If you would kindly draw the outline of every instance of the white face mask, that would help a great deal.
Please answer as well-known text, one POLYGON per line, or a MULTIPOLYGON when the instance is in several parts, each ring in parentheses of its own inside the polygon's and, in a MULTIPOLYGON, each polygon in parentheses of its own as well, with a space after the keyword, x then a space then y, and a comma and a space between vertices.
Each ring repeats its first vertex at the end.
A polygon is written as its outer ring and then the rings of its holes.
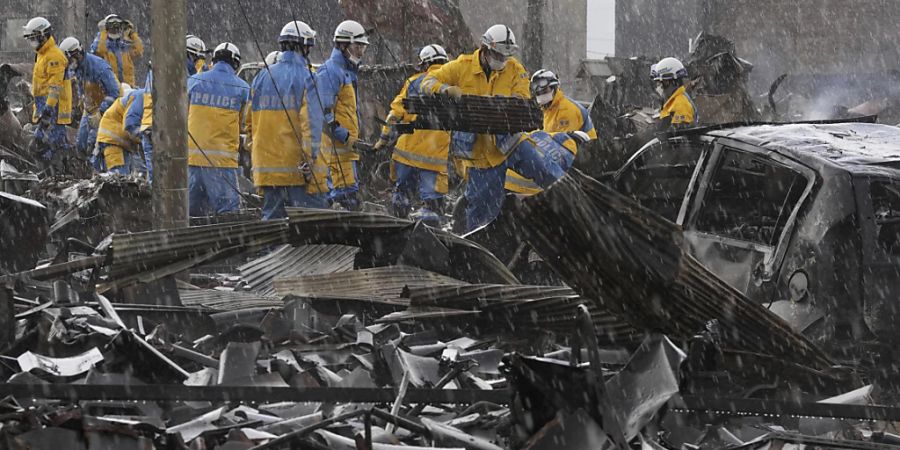
POLYGON ((489 58, 488 60, 488 64, 492 71, 502 71, 505 67, 507 63, 508 59, 504 59, 500 61, 496 60, 493 58, 489 58))
POLYGON ((538 103, 542 106, 546 106, 548 104, 553 100, 554 94, 552 91, 546 93, 537 95, 535 98, 538 103))
POLYGON ((665 89, 661 85, 657 85, 655 89, 660 98, 665 99, 666 99, 665 89))
POLYGON ((111 39, 118 39, 121 37, 121 33, 108 33, 108 37, 111 39))
POLYGON ((360 64, 361 60, 361 58, 353 56, 354 55, 348 55, 348 60, 353 64, 358 66, 360 64))

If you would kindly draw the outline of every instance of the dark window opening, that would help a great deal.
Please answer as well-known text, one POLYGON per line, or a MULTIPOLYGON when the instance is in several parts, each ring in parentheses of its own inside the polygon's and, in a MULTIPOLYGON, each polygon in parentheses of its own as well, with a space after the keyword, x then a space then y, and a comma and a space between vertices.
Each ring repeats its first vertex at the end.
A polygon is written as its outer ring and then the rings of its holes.
POLYGON ((726 149, 716 169, 704 198, 696 224, 696 230, 721 236, 774 247, 807 185, 807 180, 802 174, 778 163, 745 153, 726 149))
POLYGON ((686 193, 696 167, 701 156, 704 144, 695 142, 680 142, 671 144, 657 144, 644 151, 622 172, 617 182, 618 190, 644 206, 671 221, 676 221, 686 193))
POLYGON ((900 185, 887 182, 873 182, 870 186, 870 195, 872 203, 878 244, 881 249, 891 255, 900 255, 900 185))

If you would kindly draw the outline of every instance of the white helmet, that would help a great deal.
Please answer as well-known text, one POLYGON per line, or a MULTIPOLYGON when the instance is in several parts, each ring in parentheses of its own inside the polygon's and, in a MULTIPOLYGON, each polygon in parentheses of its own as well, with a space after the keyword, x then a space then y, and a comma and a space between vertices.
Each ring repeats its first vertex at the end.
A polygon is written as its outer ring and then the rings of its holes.
POLYGON ((125 20, 116 14, 108 14, 100 23, 104 29, 110 32, 115 32, 117 33, 121 31, 121 27, 125 24, 125 20))
POLYGON ((198 37, 194 35, 186 35, 186 52, 197 57, 203 57, 207 52, 207 48, 204 41, 198 37))
POLYGON ((514 35, 510 28, 505 25, 497 24, 492 26, 486 31, 482 37, 482 44, 488 48, 501 54, 507 57, 515 55, 518 49, 514 35))
POLYGON ((351 20, 347 20, 340 23, 335 30, 334 35, 334 43, 357 43, 365 45, 369 45, 370 43, 365 28, 358 22, 351 20))
POLYGON ((298 20, 287 23, 281 30, 278 40, 279 43, 291 42, 296 43, 300 43, 305 46, 313 46, 315 41, 316 32, 306 23, 298 20))
POLYGON ((26 25, 23 28, 23 38, 29 39, 48 36, 52 29, 52 27, 49 21, 43 17, 34 17, 28 21, 26 25))
POLYGON ((530 85, 532 92, 542 90, 548 87, 558 87, 560 83, 557 75, 550 70, 540 69, 531 76, 530 85))
POLYGON ((655 65, 651 67, 651 76, 654 81, 675 80, 687 77, 687 71, 682 62, 675 58, 671 57, 668 57, 661 60, 655 65))
POLYGON ((64 53, 69 58, 70 54, 79 51, 83 52, 83 48, 78 40, 74 37, 69 36, 65 38, 58 46, 64 53))
POLYGON ((426 66, 439 63, 446 63, 449 59, 447 53, 443 47, 437 44, 432 44, 422 48, 419 53, 419 65, 426 66))
POLYGON ((223 61, 227 62, 233 66, 236 70, 240 66, 241 56, 239 49, 236 45, 228 42, 225 42, 220 44, 214 49, 212 58, 214 62, 223 61))
POLYGON ((282 53, 281 51, 272 51, 266 56, 264 60, 266 65, 270 66, 275 64, 280 60, 282 53))

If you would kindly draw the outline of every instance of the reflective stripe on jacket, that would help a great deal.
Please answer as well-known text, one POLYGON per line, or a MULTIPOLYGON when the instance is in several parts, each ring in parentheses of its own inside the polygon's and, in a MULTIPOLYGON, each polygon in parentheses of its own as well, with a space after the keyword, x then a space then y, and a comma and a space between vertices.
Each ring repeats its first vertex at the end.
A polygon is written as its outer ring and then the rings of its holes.
MULTIPOLYGON (((399 137, 393 151, 392 160, 414 167, 446 174, 450 140, 450 132, 438 130, 416 130, 411 134, 404 134, 399 137)), ((422 95, 421 84, 426 74, 437 70, 443 65, 435 64, 429 67, 426 72, 419 73, 409 78, 391 104, 391 110, 387 122, 401 122, 408 123, 416 120, 416 115, 408 113, 403 106, 402 102, 406 97, 422 95)), ((386 126, 383 130, 383 134, 388 134, 389 130, 386 126)))
POLYGON ((200 73, 188 79, 188 98, 189 102, 188 119, 188 166, 228 168, 237 168, 241 127, 250 96, 250 86, 236 75, 234 70, 227 62, 217 62, 211 70, 200 73))

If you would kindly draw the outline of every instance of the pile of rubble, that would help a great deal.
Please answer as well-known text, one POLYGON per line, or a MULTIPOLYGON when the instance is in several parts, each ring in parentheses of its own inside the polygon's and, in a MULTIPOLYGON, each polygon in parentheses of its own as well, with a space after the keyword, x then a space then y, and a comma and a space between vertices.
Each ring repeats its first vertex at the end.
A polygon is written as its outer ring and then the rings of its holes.
MULTIPOLYGON (((509 202, 498 222, 465 237, 379 214, 295 209, 283 220, 264 222, 240 216, 186 229, 114 233, 98 240, 54 239, 55 257, 36 251, 41 263, 6 270, 0 289, 0 321, 4 384, 0 384, 0 440, 4 448, 164 449, 319 448, 375 449, 406 448, 676 448, 757 448, 801 444, 832 448, 893 448, 900 408, 873 405, 891 400, 890 376, 877 376, 871 368, 842 366, 762 306, 749 301, 682 251, 680 229, 576 170, 542 194, 509 202)), ((102 199, 143 192, 141 184, 111 178, 107 187, 85 181, 61 190, 43 184, 55 225, 45 210, 44 239, 91 218, 90 210, 109 220, 126 216, 102 199)), ((10 197, 15 207, 43 211, 44 205, 10 197)))

